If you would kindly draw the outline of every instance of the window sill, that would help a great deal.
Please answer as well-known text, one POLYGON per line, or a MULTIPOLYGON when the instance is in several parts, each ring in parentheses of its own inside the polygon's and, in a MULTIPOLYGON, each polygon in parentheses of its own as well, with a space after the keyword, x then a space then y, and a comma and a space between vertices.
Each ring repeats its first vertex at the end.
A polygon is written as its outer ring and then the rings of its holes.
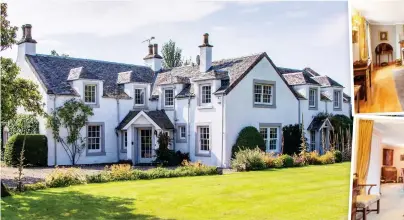
POLYGON ((127 149, 122 149, 121 148, 120 153, 127 153, 127 149))
POLYGON ((333 108, 334 111, 342 111, 342 108, 333 108))
POLYGON ((255 108, 276 108, 276 105, 274 104, 264 104, 254 103, 253 106, 255 108))
POLYGON ((309 110, 318 110, 318 107, 317 106, 311 107, 309 105, 309 110))
POLYGON ((87 151, 86 156, 105 156, 106 154, 106 152, 88 152, 87 151))
POLYGON ((93 108, 99 108, 100 107, 98 103, 95 104, 91 103, 83 103, 86 105, 93 108))
POLYGON ((197 153, 196 152, 195 156, 202 157, 211 157, 211 153, 210 152, 206 153, 201 152, 197 153))
POLYGON ((174 106, 164 106, 163 109, 166 110, 174 110, 174 106))
POLYGON ((202 105, 198 106, 198 109, 213 109, 213 106, 211 105, 202 105))
POLYGON ((177 138, 176 143, 187 143, 187 139, 178 139, 177 138))

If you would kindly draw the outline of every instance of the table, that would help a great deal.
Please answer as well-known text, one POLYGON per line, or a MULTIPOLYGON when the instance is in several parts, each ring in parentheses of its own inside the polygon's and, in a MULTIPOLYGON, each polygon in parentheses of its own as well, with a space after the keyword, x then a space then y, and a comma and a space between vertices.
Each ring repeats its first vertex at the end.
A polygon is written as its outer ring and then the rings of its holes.
POLYGON ((359 96, 359 92, 362 86, 360 85, 355 85, 354 88, 354 99, 358 100, 356 101, 357 109, 357 113, 360 113, 360 107, 359 102, 360 98, 359 96))
POLYGON ((372 62, 370 59, 367 61, 367 65, 363 67, 359 67, 353 68, 354 72, 354 82, 356 77, 364 77, 365 79, 364 78, 365 83, 362 85, 364 86, 362 89, 364 92, 365 101, 367 101, 367 92, 368 88, 367 83, 369 80, 369 85, 370 89, 372 86, 371 69, 372 62))

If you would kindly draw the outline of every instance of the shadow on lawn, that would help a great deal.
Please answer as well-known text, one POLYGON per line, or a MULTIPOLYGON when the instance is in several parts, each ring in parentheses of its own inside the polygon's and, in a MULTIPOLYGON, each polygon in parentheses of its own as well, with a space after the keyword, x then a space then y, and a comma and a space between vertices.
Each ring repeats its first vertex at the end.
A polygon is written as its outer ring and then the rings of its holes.
POLYGON ((76 191, 64 192, 35 191, 37 192, 21 194, 21 197, 8 197, 1 200, 1 218, 6 220, 9 219, 71 219, 128 219, 151 220, 159 220, 160 218, 151 215, 135 214, 135 203, 134 199, 114 197, 98 196, 93 196, 88 194, 84 194, 76 191))

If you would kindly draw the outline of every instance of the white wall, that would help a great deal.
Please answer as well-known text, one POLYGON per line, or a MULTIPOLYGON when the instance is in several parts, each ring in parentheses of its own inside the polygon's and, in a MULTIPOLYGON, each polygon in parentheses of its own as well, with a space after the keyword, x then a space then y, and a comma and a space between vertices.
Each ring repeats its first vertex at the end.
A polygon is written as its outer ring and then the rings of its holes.
MULTIPOLYGON (((395 25, 371 25, 371 44, 372 48, 371 49, 374 61, 376 59, 375 50, 376 46, 381 43, 389 43, 393 48, 393 59, 392 61, 390 57, 390 62, 395 60, 397 56, 396 55, 396 51, 400 48, 397 48, 398 43, 398 39, 396 39, 396 29, 395 25), (380 41, 379 34, 380 31, 387 31, 388 33, 388 40, 386 41, 380 41)), ((381 59, 381 62, 387 62, 388 60, 387 55, 382 55, 380 59, 381 59)))
POLYGON ((276 72, 272 65, 264 58, 253 68, 225 98, 226 105, 225 108, 225 127, 226 129, 224 134, 225 138, 225 152, 224 156, 226 165, 228 165, 231 157, 231 149, 233 144, 234 144, 241 129, 247 126, 253 126, 259 129, 259 123, 281 123, 283 128, 285 125, 298 123, 298 101, 282 79, 276 72), (275 81, 276 83, 276 108, 257 108, 253 107, 253 79, 275 81))

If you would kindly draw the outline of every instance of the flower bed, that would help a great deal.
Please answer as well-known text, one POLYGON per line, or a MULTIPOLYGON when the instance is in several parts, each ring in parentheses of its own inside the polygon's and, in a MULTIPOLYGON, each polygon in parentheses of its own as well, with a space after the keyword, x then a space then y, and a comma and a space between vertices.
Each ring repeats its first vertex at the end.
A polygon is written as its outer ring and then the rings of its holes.
POLYGON ((245 149, 240 151, 236 153, 234 158, 231 162, 232 168, 238 171, 263 170, 261 169, 275 168, 300 167, 310 165, 319 165, 332 164, 338 162, 342 162, 341 156, 341 152, 337 151, 329 151, 322 155, 319 155, 316 151, 292 156, 286 154, 276 155, 272 153, 266 153, 262 151, 258 148, 254 149, 245 149))

